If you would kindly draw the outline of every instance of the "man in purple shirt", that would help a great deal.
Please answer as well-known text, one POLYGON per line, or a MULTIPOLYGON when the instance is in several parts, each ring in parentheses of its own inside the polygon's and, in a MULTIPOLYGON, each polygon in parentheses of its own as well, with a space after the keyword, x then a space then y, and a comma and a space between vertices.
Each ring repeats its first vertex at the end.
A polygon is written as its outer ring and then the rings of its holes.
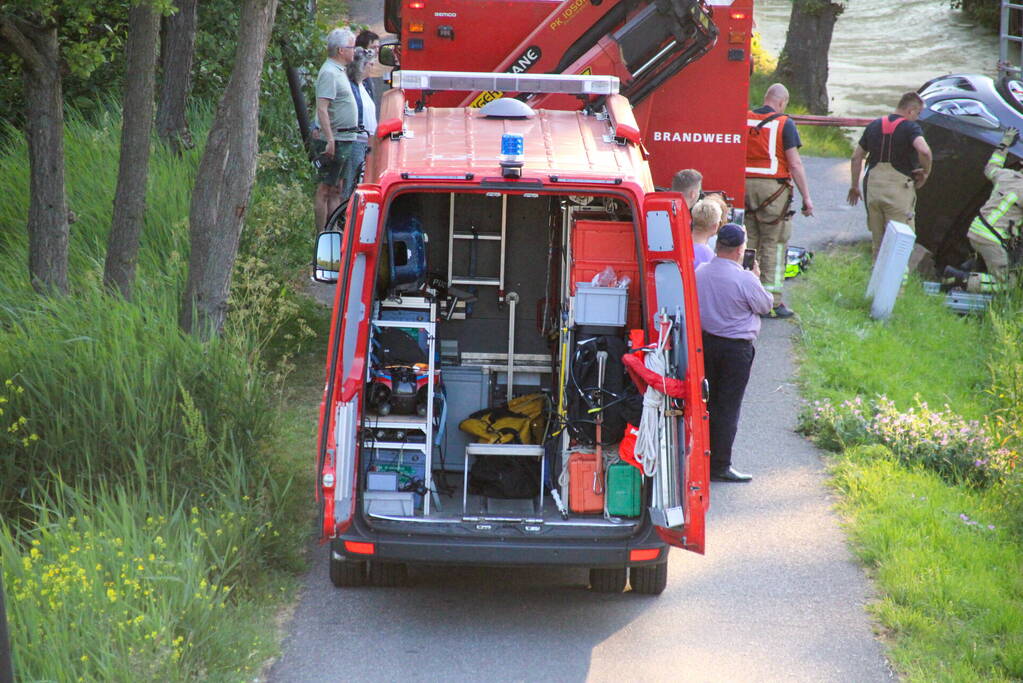
POLYGON ((761 324, 760 316, 769 312, 773 305, 772 295, 761 285, 758 265, 754 261, 753 270, 744 270, 741 264, 746 244, 746 232, 742 226, 728 222, 718 230, 714 259, 700 266, 696 271, 697 292, 703 333, 704 367, 710 391, 708 404, 711 453, 711 481, 748 482, 753 477, 732 468, 732 448, 736 433, 742 401, 755 353, 753 342, 759 333, 761 324))

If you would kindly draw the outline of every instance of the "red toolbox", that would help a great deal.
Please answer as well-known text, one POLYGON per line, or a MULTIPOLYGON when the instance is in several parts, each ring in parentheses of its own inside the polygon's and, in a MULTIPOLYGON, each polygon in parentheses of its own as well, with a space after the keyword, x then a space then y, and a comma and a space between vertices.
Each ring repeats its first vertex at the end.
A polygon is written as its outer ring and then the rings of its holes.
POLYGON ((568 463, 569 491, 569 507, 571 512, 579 514, 598 514, 603 512, 604 504, 604 481, 598 470, 597 456, 593 453, 577 452, 570 455, 568 463))
POLYGON ((574 224, 572 251, 571 286, 572 294, 576 294, 576 282, 590 282, 594 275, 611 266, 619 278, 627 275, 631 280, 628 289, 627 327, 642 327, 642 317, 639 272, 636 251, 635 227, 631 222, 588 220, 577 220, 574 224))

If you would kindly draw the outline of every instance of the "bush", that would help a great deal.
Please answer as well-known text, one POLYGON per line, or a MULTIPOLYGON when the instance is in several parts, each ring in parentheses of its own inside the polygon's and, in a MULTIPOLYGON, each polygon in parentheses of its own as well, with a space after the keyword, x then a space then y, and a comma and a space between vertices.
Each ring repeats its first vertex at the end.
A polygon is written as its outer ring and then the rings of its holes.
POLYGON ((183 501, 168 506, 146 488, 102 487, 90 496, 62 486, 55 497, 36 509, 38 521, 20 530, 0 522, 0 553, 3 563, 15 667, 26 680, 149 680, 172 681, 251 678, 276 646, 271 624, 256 619, 240 620, 238 614, 253 611, 245 595, 237 596, 236 580, 245 578, 242 567, 259 567, 253 557, 266 539, 279 533, 257 500, 223 491, 212 505, 186 507, 183 501))
POLYGON ((289 492, 299 467, 293 455, 273 448, 284 425, 278 399, 291 357, 310 333, 299 316, 298 267, 309 260, 308 201, 293 184, 257 185, 236 269, 224 337, 205 344, 177 329, 177 313, 187 267, 189 199, 210 113, 197 109, 193 131, 199 146, 178 157, 155 145, 133 303, 105 294, 101 281, 118 162, 119 118, 108 108, 89 120, 72 112, 66 128, 68 198, 77 220, 70 228, 70 297, 39 298, 28 285, 25 224, 29 199, 25 141, 12 128, 0 153, 0 174, 9 193, 0 208, 0 434, 0 562, 8 589, 17 674, 27 680, 65 680, 78 674, 87 680, 235 680, 253 677, 277 645, 263 586, 284 584, 280 570, 295 570, 307 537, 306 511, 289 492))
POLYGON ((879 444, 888 448, 902 463, 920 465, 941 475, 951 481, 985 485, 1001 480, 1015 468, 1018 456, 1007 449, 1000 447, 979 422, 965 420, 949 409, 935 411, 919 400, 914 408, 901 413, 892 401, 882 395, 865 403, 859 397, 836 404, 828 400, 815 401, 803 410, 799 419, 799 430, 813 437, 821 447, 836 451, 867 444, 879 444))

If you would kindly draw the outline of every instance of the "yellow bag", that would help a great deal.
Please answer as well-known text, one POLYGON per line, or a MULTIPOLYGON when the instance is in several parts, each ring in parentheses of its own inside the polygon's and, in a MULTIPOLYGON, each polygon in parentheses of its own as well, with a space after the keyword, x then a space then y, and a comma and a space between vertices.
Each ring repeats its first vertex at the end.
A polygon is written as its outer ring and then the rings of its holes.
POLYGON ((507 404, 497 408, 476 411, 458 425, 461 430, 476 437, 477 443, 506 444, 537 444, 543 439, 545 396, 541 393, 534 393, 513 399, 507 404))

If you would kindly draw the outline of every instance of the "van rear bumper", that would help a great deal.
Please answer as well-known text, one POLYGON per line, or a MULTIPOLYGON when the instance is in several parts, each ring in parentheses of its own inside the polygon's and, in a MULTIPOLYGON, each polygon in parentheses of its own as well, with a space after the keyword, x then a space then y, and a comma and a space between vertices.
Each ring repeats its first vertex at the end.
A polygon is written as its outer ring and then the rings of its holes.
POLYGON ((354 524, 347 532, 331 541, 332 553, 348 560, 381 560, 391 562, 434 564, 453 564, 469 566, 528 566, 597 567, 616 568, 657 564, 666 560, 668 546, 649 524, 638 535, 627 538, 603 539, 529 538, 447 536, 379 533, 354 524), (655 556, 647 553, 643 560, 629 560, 632 550, 658 550, 655 556))

